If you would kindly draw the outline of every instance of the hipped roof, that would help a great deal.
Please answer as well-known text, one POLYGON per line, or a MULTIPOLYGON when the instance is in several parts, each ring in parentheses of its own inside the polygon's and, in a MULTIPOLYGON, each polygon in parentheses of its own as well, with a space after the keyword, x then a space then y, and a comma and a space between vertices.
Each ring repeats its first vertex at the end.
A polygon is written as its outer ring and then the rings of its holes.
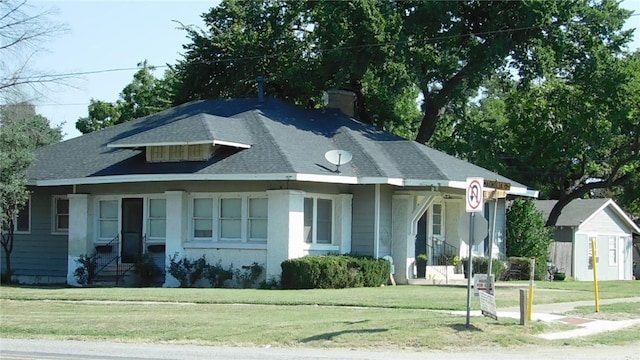
POLYGON ((333 109, 302 109, 273 98, 266 98, 263 102, 250 98, 193 101, 158 113, 38 149, 35 161, 29 172, 30 183, 36 185, 61 185, 142 181, 197 180, 256 180, 277 179, 362 184, 367 183, 394 184, 400 186, 438 186, 463 188, 467 177, 478 177, 512 183, 512 193, 533 196, 537 193, 510 179, 423 145, 361 123, 333 109), (208 143, 223 146, 209 162, 148 163, 145 159, 144 147, 178 144, 197 144, 208 143), (348 150, 353 156, 352 162, 341 166, 339 175, 335 166, 326 160, 325 153, 333 149, 348 150))

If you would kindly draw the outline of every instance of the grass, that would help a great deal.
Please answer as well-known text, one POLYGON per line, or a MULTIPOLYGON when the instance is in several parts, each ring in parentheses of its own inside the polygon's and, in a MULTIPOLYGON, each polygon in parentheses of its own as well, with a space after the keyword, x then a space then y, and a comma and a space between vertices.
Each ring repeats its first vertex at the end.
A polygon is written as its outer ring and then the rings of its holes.
MULTIPOLYGON (((1 286, 0 291, 0 336, 7 337, 185 343, 225 345, 252 345, 381 348, 412 349, 443 349, 533 346, 555 344, 535 337, 539 333, 571 329, 569 325, 532 322, 522 327, 514 319, 471 318, 470 330, 465 327, 465 317, 430 310, 464 310, 466 306, 466 288, 429 286, 406 286, 333 290, 301 290, 295 291, 273 290, 201 289, 124 288, 81 288, 1 286)), ((561 285, 539 282, 536 289, 535 303, 544 303, 593 299, 593 293, 583 283, 565 282, 561 285)), ((601 298, 630 297, 640 294, 640 282, 601 283, 601 298)), ((638 328, 590 338, 605 344, 618 344, 637 341, 638 328)), ((604 305, 600 308, 602 313, 623 313, 630 318, 640 313, 637 303, 604 305)), ((518 305, 518 288, 497 288, 498 307, 518 305)), ((582 339, 559 343, 583 346, 582 339)), ((473 309, 479 308, 479 299, 472 298, 473 309)))
POLYGON ((221 345, 254 345, 336 347, 378 348, 382 346, 400 349, 455 349, 476 343, 491 346, 535 345, 539 340, 531 336, 549 328, 536 323, 525 327, 518 327, 515 320, 496 321, 483 318, 472 318, 470 331, 465 329, 465 318, 441 313, 410 309, 365 308, 310 306, 244 305, 141 303, 120 303, 102 304, 94 303, 44 302, 2 300, 2 321, 0 335, 7 336, 87 340, 107 340, 130 342, 162 342, 221 345))

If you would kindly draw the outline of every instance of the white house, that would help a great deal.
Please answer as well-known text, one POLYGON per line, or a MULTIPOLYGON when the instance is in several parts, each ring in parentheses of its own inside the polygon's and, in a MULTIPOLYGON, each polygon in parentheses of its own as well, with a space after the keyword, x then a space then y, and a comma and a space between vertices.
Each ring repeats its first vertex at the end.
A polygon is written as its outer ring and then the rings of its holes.
MULTIPOLYGON (((16 247, 12 256, 16 277, 23 282, 64 282, 75 284, 74 272, 79 255, 97 253, 117 264, 131 264, 144 253, 150 253, 163 269, 173 254, 195 258, 205 254, 208 260, 238 267, 256 262, 265 266, 267 277, 279 277, 281 261, 310 254, 351 253, 394 258, 396 282, 403 283, 416 276, 413 264, 417 254, 426 250, 433 265, 444 255, 466 256, 468 247, 457 225, 465 211, 465 178, 480 177, 511 183, 510 195, 534 196, 538 193, 504 177, 415 142, 363 124, 346 115, 353 104, 353 96, 337 91, 331 97, 343 105, 331 105, 326 109, 302 109, 272 98, 227 99, 196 101, 36 150, 36 160, 29 172, 31 200, 17 221, 16 247), (326 153, 337 150, 351 161, 339 164, 326 153)), ((504 198, 497 205, 497 233, 504 233, 504 198)), ((474 255, 484 255, 489 244, 485 241, 473 247, 474 255)), ((167 275, 164 286, 177 286, 177 280, 167 275)), ((494 217, 494 206, 486 206, 485 217, 494 217)), ((499 241, 494 255, 504 250, 499 241)))
MULTIPOLYGON (((576 199, 563 208, 562 212, 557 221, 550 252, 551 260, 558 268, 562 269, 576 280, 583 281, 593 281, 594 277, 593 270, 591 241, 596 241, 596 259, 597 277, 599 281, 614 280, 631 280, 633 276, 633 249, 632 238, 634 233, 640 233, 639 228, 612 199, 576 199)), ((536 208, 547 216, 557 201, 553 200, 536 200, 536 208)))

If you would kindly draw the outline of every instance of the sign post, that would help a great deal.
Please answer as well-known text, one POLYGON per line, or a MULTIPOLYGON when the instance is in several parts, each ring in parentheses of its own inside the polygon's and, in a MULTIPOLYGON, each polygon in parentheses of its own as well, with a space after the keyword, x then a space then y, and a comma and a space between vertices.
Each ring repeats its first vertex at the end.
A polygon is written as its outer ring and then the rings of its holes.
MULTIPOLYGON (((492 274, 493 244, 494 246, 496 233, 495 229, 496 225, 496 219, 498 199, 502 198, 506 198, 506 192, 510 190, 512 184, 505 182, 501 182, 497 180, 484 180, 483 185, 485 187, 494 188, 493 193, 491 197, 493 199, 494 203, 493 221, 492 222, 490 240, 489 253, 488 274, 492 274)), ((491 289, 495 288, 492 284, 491 289)), ((495 294, 493 291, 492 293, 494 296, 495 294)))
POLYGON ((595 312, 599 312, 600 308, 599 303, 599 291, 598 287, 597 266, 596 239, 594 236, 591 240, 591 245, 590 243, 592 255, 592 263, 594 283, 595 306, 595 312))
POLYGON ((467 263, 468 269, 467 297, 466 328, 470 329, 470 317, 471 285, 471 280, 473 276, 472 255, 472 247, 474 243, 474 221, 475 213, 483 211, 483 188, 484 182, 483 178, 480 177, 476 178, 467 178, 466 183, 466 198, 465 202, 466 206, 466 212, 468 212, 470 217, 469 222, 470 224, 469 229, 468 254, 469 254, 467 263))

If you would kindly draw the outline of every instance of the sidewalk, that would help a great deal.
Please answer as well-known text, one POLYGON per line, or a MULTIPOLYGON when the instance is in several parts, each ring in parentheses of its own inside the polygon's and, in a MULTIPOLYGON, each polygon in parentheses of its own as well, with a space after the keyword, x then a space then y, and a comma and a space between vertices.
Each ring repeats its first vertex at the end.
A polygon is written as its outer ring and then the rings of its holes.
MULTIPOLYGON (((574 302, 533 305, 532 321, 557 322, 579 326, 579 328, 572 330, 554 333, 550 333, 538 335, 541 338, 549 340, 563 339, 586 336, 592 335, 605 332, 619 330, 633 326, 640 325, 640 318, 617 321, 605 320, 597 320, 565 315, 565 313, 571 311, 577 307, 586 306, 595 306, 593 301, 578 301, 574 302)), ((509 318, 520 319, 520 311, 519 307, 510 307, 508 308, 498 309, 497 314, 498 318, 509 318)), ((600 300, 600 305, 626 302, 640 302, 640 297, 634 297, 632 298, 606 299, 600 300)), ((481 311, 472 311, 471 316, 482 316, 481 311)), ((458 311, 454 314, 466 314, 466 311, 458 311)))

